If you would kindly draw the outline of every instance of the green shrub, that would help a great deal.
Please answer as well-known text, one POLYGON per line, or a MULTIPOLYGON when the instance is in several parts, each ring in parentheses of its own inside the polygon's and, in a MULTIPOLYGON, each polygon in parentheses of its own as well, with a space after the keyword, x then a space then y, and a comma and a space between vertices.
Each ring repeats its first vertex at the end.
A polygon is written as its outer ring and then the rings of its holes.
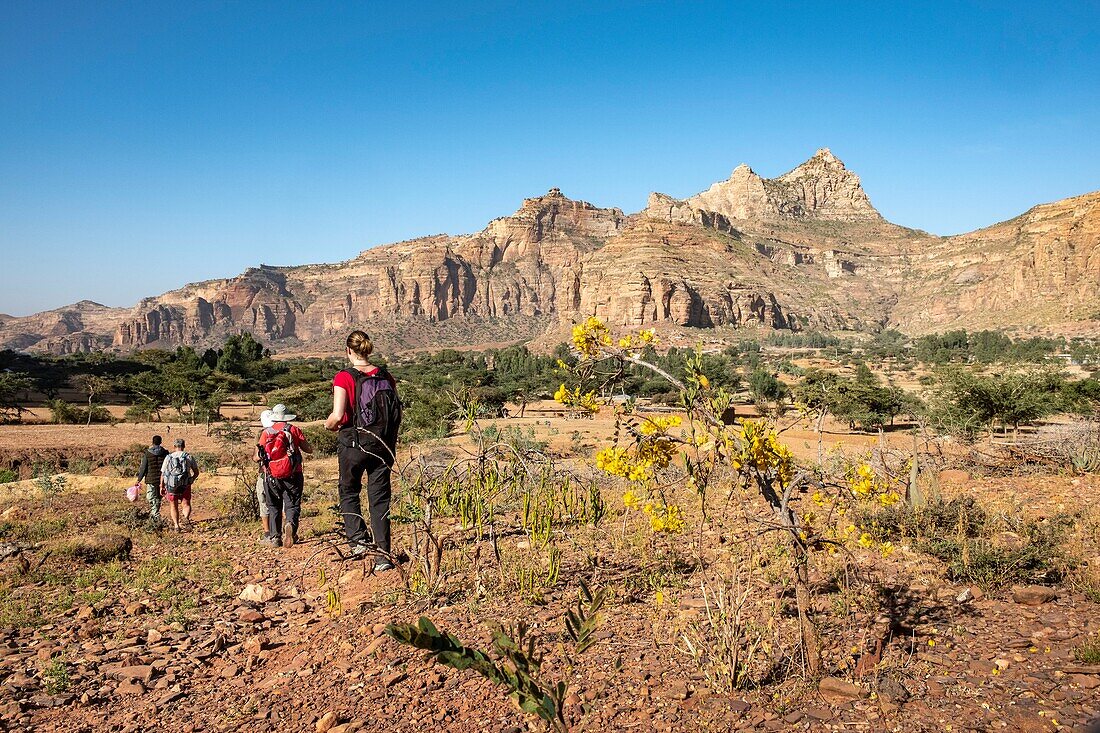
MULTIPOLYGON (((48 401, 47 405, 51 413, 51 421, 57 424, 86 424, 88 420, 88 409, 57 399, 48 401)), ((106 408, 99 406, 93 406, 91 410, 91 423, 113 423, 114 419, 106 408)))
POLYGON ((92 469, 92 463, 87 459, 77 458, 68 460, 67 471, 70 473, 78 475, 87 475, 91 473, 92 469))
POLYGON ((303 426, 302 431, 308 441, 313 449, 313 455, 318 457, 335 455, 337 451, 338 439, 338 433, 326 429, 322 426, 303 426))
POLYGON ((948 579, 975 584, 990 591, 1011 583, 1049 583, 1061 580, 1070 564, 1059 543, 1073 520, 1060 516, 1041 523, 1027 522, 1016 528, 1017 541, 999 544, 993 537, 992 522, 987 512, 970 497, 945 500, 933 501, 918 507, 903 503, 854 517, 857 524, 874 528, 873 533, 881 540, 913 539, 917 549, 946 563, 948 579))
POLYGON ((157 405, 151 401, 142 400, 131 405, 127 408, 123 418, 128 422, 152 422, 155 418, 159 418, 159 409, 157 405))
POLYGON ((1074 656, 1076 660, 1084 664, 1088 664, 1095 665, 1100 664, 1100 635, 1091 635, 1084 642, 1074 649, 1074 656))
POLYGON ((266 402, 272 405, 280 403, 285 404, 290 412, 296 415, 299 421, 311 421, 325 419, 332 409, 332 395, 333 389, 330 381, 319 381, 297 385, 270 393, 266 402))
POLYGON ((0 484, 15 482, 19 480, 19 476, 17 472, 12 469, 4 468, 0 470, 0 484))
POLYGON ((200 471, 204 473, 212 473, 217 470, 219 463, 218 456, 210 452, 195 452, 191 454, 195 459, 200 471))

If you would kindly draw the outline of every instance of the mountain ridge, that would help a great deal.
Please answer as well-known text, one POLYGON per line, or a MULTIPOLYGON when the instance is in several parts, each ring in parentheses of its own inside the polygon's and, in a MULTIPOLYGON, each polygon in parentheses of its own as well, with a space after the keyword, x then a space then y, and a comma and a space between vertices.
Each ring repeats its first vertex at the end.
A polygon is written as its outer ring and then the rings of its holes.
POLYGON ((119 309, 87 301, 22 317, 0 319, 0 347, 62 353, 103 349, 165 348, 213 343, 233 332, 248 331, 279 348, 329 348, 350 328, 364 326, 394 350, 450 342, 468 343, 533 338, 577 318, 596 314, 618 327, 665 323, 673 327, 758 327, 788 329, 871 330, 894 326, 915 334, 965 324, 1014 330, 1044 329, 1100 336, 1100 315, 1089 308, 1100 285, 1100 191, 1038 205, 1014 218, 963 234, 943 238, 886 221, 872 205, 858 177, 826 147, 776 179, 764 179, 743 163, 727 178, 684 200, 653 192, 645 208, 634 214, 565 197, 558 188, 524 200, 515 213, 493 219, 478 233, 456 235, 437 234, 369 248, 344 262, 252 267, 237 276, 192 283, 119 309))

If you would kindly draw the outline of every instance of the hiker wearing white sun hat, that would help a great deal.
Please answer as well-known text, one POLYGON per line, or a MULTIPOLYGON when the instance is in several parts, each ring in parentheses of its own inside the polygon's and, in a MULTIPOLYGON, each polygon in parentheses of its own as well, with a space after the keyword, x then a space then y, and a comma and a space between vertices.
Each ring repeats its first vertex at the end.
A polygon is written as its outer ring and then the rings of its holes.
POLYGON ((270 532, 270 524, 266 494, 267 469, 266 462, 266 455, 261 449, 260 445, 264 430, 272 427, 274 423, 271 417, 271 410, 265 409, 260 414, 259 418, 262 430, 257 434, 254 458, 258 465, 258 475, 255 490, 258 508, 263 527, 262 542, 267 542, 270 532))
POLYGON ((265 493, 268 518, 268 529, 265 542, 273 546, 292 547, 297 541, 297 533, 304 482, 302 467, 302 453, 312 453, 311 447, 300 428, 290 423, 298 416, 289 412, 284 404, 276 404, 269 412, 270 426, 265 426, 260 436, 258 451, 266 468, 265 493))

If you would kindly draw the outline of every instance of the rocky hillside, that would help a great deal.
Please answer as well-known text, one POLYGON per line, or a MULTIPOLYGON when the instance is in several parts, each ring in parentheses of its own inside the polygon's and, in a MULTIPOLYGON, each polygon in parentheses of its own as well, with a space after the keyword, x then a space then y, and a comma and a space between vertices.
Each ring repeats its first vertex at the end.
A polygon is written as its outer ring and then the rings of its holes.
POLYGON ((328 350, 352 327, 364 326, 391 350, 425 345, 486 343, 532 337, 593 314, 620 326, 660 323, 682 327, 749 326, 782 329, 872 330, 893 325, 914 334, 954 327, 1033 329, 1100 335, 1100 308, 1094 304, 1100 280, 1100 192, 1040 206, 1013 220, 965 235, 943 238, 887 223, 872 205, 857 176, 826 148, 784 175, 767 180, 741 164, 727 180, 683 201, 655 192, 644 210, 633 215, 567 198, 557 189, 525 201, 515 214, 496 219, 475 235, 440 235, 372 248, 343 263, 281 268, 261 266, 234 278, 197 283, 142 301, 132 308, 110 308, 88 301, 26 317, 0 319, 0 347, 65 353, 97 349, 165 348, 218 341, 227 334, 247 330, 279 348, 328 350))

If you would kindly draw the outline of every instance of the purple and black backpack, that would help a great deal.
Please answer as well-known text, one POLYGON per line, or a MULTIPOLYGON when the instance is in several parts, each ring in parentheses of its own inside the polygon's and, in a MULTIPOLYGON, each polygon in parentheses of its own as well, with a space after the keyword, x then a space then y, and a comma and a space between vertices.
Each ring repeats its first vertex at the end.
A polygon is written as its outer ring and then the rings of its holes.
POLYGON ((354 395, 352 401, 352 414, 349 426, 354 429, 352 444, 366 451, 377 453, 389 464, 393 463, 402 416, 402 406, 390 375, 382 368, 369 375, 352 368, 348 370, 354 381, 354 395))

